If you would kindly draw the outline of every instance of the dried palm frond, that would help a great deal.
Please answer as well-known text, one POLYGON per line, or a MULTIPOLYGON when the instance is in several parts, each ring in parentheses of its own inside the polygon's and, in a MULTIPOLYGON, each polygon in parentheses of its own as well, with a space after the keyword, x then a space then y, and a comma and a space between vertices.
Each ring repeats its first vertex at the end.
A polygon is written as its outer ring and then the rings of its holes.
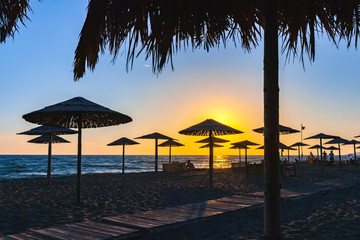
POLYGON ((18 27, 18 22, 21 22, 24 26, 24 20, 28 19, 27 12, 32 10, 31 9, 29 5, 30 0, 1 0, 0 3, 0 43, 1 43, 5 42, 6 38, 10 36, 14 36, 15 32, 18 31, 19 25, 18 27))
MULTIPOLYGON (((74 65, 74 79, 77 80, 82 77, 85 72, 85 65, 93 71, 98 60, 98 52, 104 52, 107 46, 115 59, 123 46, 126 53, 127 64, 132 64, 135 57, 144 52, 146 59, 151 58, 154 72, 160 72, 168 61, 173 68, 172 57, 182 48, 202 48, 208 51, 210 48, 217 47, 231 39, 236 43, 241 43, 242 47, 247 50, 257 46, 264 23, 265 1, 261 0, 225 0, 221 1, 197 0, 93 0, 89 0, 87 17, 81 32, 79 42, 75 52, 74 65)), ((339 40, 345 40, 349 47, 354 39, 356 47, 359 34, 359 8, 360 0, 299 0, 295 1, 277 0, 279 33, 283 40, 282 52, 290 56, 299 56, 302 61, 306 53, 312 61, 315 57, 315 38, 317 34, 326 34, 333 43, 337 44, 339 40)))

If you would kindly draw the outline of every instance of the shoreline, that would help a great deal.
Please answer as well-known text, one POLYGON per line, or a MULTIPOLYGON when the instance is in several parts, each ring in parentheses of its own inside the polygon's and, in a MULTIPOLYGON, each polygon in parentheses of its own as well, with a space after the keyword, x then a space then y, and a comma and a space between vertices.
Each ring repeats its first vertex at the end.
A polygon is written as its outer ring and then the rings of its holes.
MULTIPOLYGON (((51 186, 47 186, 46 178, 9 179, 0 181, 0 210, 1 214, 0 229, 0 236, 35 229, 64 224, 89 220, 100 221, 103 217, 175 206, 192 203, 234 195, 241 195, 263 191, 263 178, 244 178, 243 173, 224 169, 215 169, 214 176, 214 188, 209 188, 207 170, 179 173, 159 172, 157 178, 154 172, 117 174, 82 174, 82 204, 76 204, 75 196, 76 190, 76 176, 53 177, 51 186)), ((325 186, 316 184, 327 180, 329 184, 353 182, 360 180, 360 171, 351 168, 325 167, 323 172, 319 167, 302 164, 297 169, 298 177, 286 177, 281 179, 282 188, 299 192, 313 190, 325 186)))

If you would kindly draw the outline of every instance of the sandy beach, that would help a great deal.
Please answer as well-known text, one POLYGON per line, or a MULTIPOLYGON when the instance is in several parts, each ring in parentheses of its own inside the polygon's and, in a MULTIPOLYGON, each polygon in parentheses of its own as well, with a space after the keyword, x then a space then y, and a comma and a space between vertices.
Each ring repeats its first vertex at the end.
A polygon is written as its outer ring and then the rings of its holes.
MULTIPOLYGON (((214 179, 214 187, 209 189, 207 171, 201 170, 185 173, 172 173, 160 172, 157 177, 152 173, 110 174, 95 174, 82 176, 82 204, 76 204, 75 194, 76 188, 76 176, 53 178, 51 186, 47 186, 46 178, 0 180, 0 235, 20 232, 68 223, 90 220, 100 221, 103 217, 135 212, 162 208, 213 199, 236 194, 242 195, 263 190, 263 178, 244 178, 244 174, 227 169, 215 170, 214 179)), ((282 204, 282 225, 284 236, 289 239, 318 239, 323 234, 327 234, 328 238, 335 239, 340 232, 349 239, 358 239, 360 233, 355 224, 359 221, 360 199, 360 185, 344 189, 297 200, 287 201, 282 204)), ((205 239, 209 238, 256 239, 262 237, 262 208, 258 208, 229 214, 187 227, 189 236, 196 233, 196 238, 205 239)), ((297 167, 297 176, 281 178, 282 189, 300 192, 314 191, 327 185, 334 186, 356 182, 360 180, 360 171, 348 166, 338 167, 325 167, 323 171, 319 167, 303 164, 297 167)), ((168 234, 174 234, 180 239, 185 238, 184 231, 180 229, 170 233, 162 233, 152 237, 162 239, 167 239, 168 234)))

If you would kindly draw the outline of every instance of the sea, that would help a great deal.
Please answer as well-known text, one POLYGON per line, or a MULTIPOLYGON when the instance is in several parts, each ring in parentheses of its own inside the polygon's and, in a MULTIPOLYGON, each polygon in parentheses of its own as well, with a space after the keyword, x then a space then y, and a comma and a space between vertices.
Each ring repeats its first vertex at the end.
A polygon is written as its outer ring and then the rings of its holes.
MULTIPOLYGON (((23 178, 46 177, 48 155, 0 155, 0 180, 6 179, 23 178)), ((119 173, 122 169, 122 155, 82 155, 82 174, 119 173)), ((52 176, 64 176, 77 174, 77 155, 52 155, 52 176)), ((154 171, 155 164, 154 155, 127 155, 125 158, 125 173, 144 172, 149 172, 154 171)), ((209 160, 209 155, 172 155, 172 162, 185 162, 190 159, 194 164, 196 168, 208 168, 209 160)), ((214 155, 214 168, 230 168, 232 163, 239 162, 239 155, 214 155)), ((263 159, 263 155, 248 155, 248 163, 260 163, 263 159)), ((169 155, 159 155, 158 160, 159 171, 162 171, 162 164, 169 162, 169 155)), ((294 161, 297 155, 290 155, 290 161, 294 161)), ((244 161, 244 155, 241 160, 244 161)))

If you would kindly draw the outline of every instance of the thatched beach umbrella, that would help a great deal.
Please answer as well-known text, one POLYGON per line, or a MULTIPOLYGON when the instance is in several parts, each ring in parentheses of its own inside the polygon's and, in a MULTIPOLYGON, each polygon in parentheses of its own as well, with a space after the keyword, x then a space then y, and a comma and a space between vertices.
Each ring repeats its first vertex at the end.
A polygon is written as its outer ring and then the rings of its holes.
MULTIPOLYGON (((290 161, 289 155, 289 151, 291 150, 295 150, 297 149, 288 146, 280 142, 279 143, 279 149, 284 150, 282 149, 287 149, 288 151, 288 161, 290 161)), ((262 146, 255 149, 260 149, 264 150, 265 148, 266 147, 262 146)))
MULTIPOLYGON (((225 139, 214 137, 213 135, 212 140, 212 142, 215 143, 225 143, 230 141, 225 139)), ((204 139, 194 142, 197 143, 210 143, 210 137, 204 139)))
POLYGON ((360 142, 360 141, 355 140, 351 140, 347 142, 342 145, 353 145, 354 149, 354 160, 355 166, 357 169, 356 157, 357 159, 356 154, 356 144, 359 144, 360 142))
POLYGON ((239 163, 241 167, 241 149, 250 149, 244 145, 240 145, 241 144, 237 145, 234 145, 228 149, 238 149, 239 151, 239 163))
POLYGON ((125 165, 125 145, 131 145, 140 144, 137 142, 132 140, 125 137, 123 137, 111 143, 107 144, 107 146, 116 146, 121 145, 123 146, 122 157, 122 172, 124 175, 125 165))
POLYGON ((209 150, 209 170, 210 182, 210 186, 212 186, 213 182, 213 144, 214 144, 213 140, 212 140, 214 136, 218 135, 222 135, 239 134, 244 132, 235 129, 211 119, 207 119, 207 120, 183 130, 179 131, 180 134, 190 135, 197 136, 209 136, 210 139, 209 144, 210 145, 209 150))
POLYGON ((323 168, 323 156, 322 151, 323 153, 322 148, 323 148, 322 145, 322 139, 331 139, 340 138, 337 136, 329 135, 321 133, 304 139, 304 140, 313 139, 320 139, 320 157, 322 164, 322 170, 323 168))
POLYGON ((245 146, 245 175, 247 176, 248 171, 247 168, 247 146, 256 145, 261 145, 256 143, 246 140, 243 141, 234 143, 231 143, 232 145, 237 146, 237 145, 241 146, 245 146))
POLYGON ((24 115, 23 118, 28 121, 33 123, 57 127, 78 128, 78 145, 77 168, 77 201, 80 202, 81 194, 81 153, 82 131, 83 128, 93 128, 111 126, 127 123, 132 121, 131 117, 102 106, 81 97, 76 97, 69 100, 53 105, 44 108, 24 115))
POLYGON ((30 143, 44 144, 48 144, 51 140, 52 143, 69 143, 71 142, 65 139, 55 135, 51 137, 48 135, 42 135, 40 136, 35 138, 28 141, 30 143))
POLYGON ((167 147, 168 145, 169 149, 169 163, 171 163, 171 148, 174 147, 186 146, 182 144, 171 139, 169 140, 164 142, 158 145, 158 146, 163 147, 167 147))
MULTIPOLYGON (((223 145, 215 144, 213 142, 212 147, 214 148, 225 147, 223 145)), ((204 145, 198 148, 210 148, 211 145, 209 144, 211 143, 204 145)))
POLYGON ((52 183, 51 182, 51 165, 52 151, 52 147, 53 139, 52 141, 53 136, 58 135, 62 135, 75 134, 78 132, 72 129, 57 127, 44 126, 40 126, 24 132, 18 133, 20 135, 44 135, 48 136, 50 140, 47 141, 48 145, 48 159, 47 176, 48 184, 52 183))
POLYGON ((137 139, 154 139, 155 141, 155 172, 157 175, 158 169, 158 140, 161 139, 165 140, 169 140, 173 139, 173 138, 166 136, 157 132, 153 132, 155 133, 148 134, 140 137, 134 138, 137 139))
MULTIPOLYGON (((279 124, 279 134, 288 134, 297 133, 301 131, 288 127, 284 126, 279 124)), ((253 129, 254 132, 261 133, 263 134, 264 132, 264 127, 259 128, 253 129)))
POLYGON ((300 147, 303 146, 308 146, 310 145, 301 142, 297 142, 293 144, 288 147, 298 147, 298 152, 299 162, 300 164, 300 147))
POLYGON ((318 145, 314 145, 308 148, 309 149, 316 149, 317 151, 317 155, 318 159, 320 159, 319 152, 319 148, 320 150, 321 146, 317 144, 318 145))

